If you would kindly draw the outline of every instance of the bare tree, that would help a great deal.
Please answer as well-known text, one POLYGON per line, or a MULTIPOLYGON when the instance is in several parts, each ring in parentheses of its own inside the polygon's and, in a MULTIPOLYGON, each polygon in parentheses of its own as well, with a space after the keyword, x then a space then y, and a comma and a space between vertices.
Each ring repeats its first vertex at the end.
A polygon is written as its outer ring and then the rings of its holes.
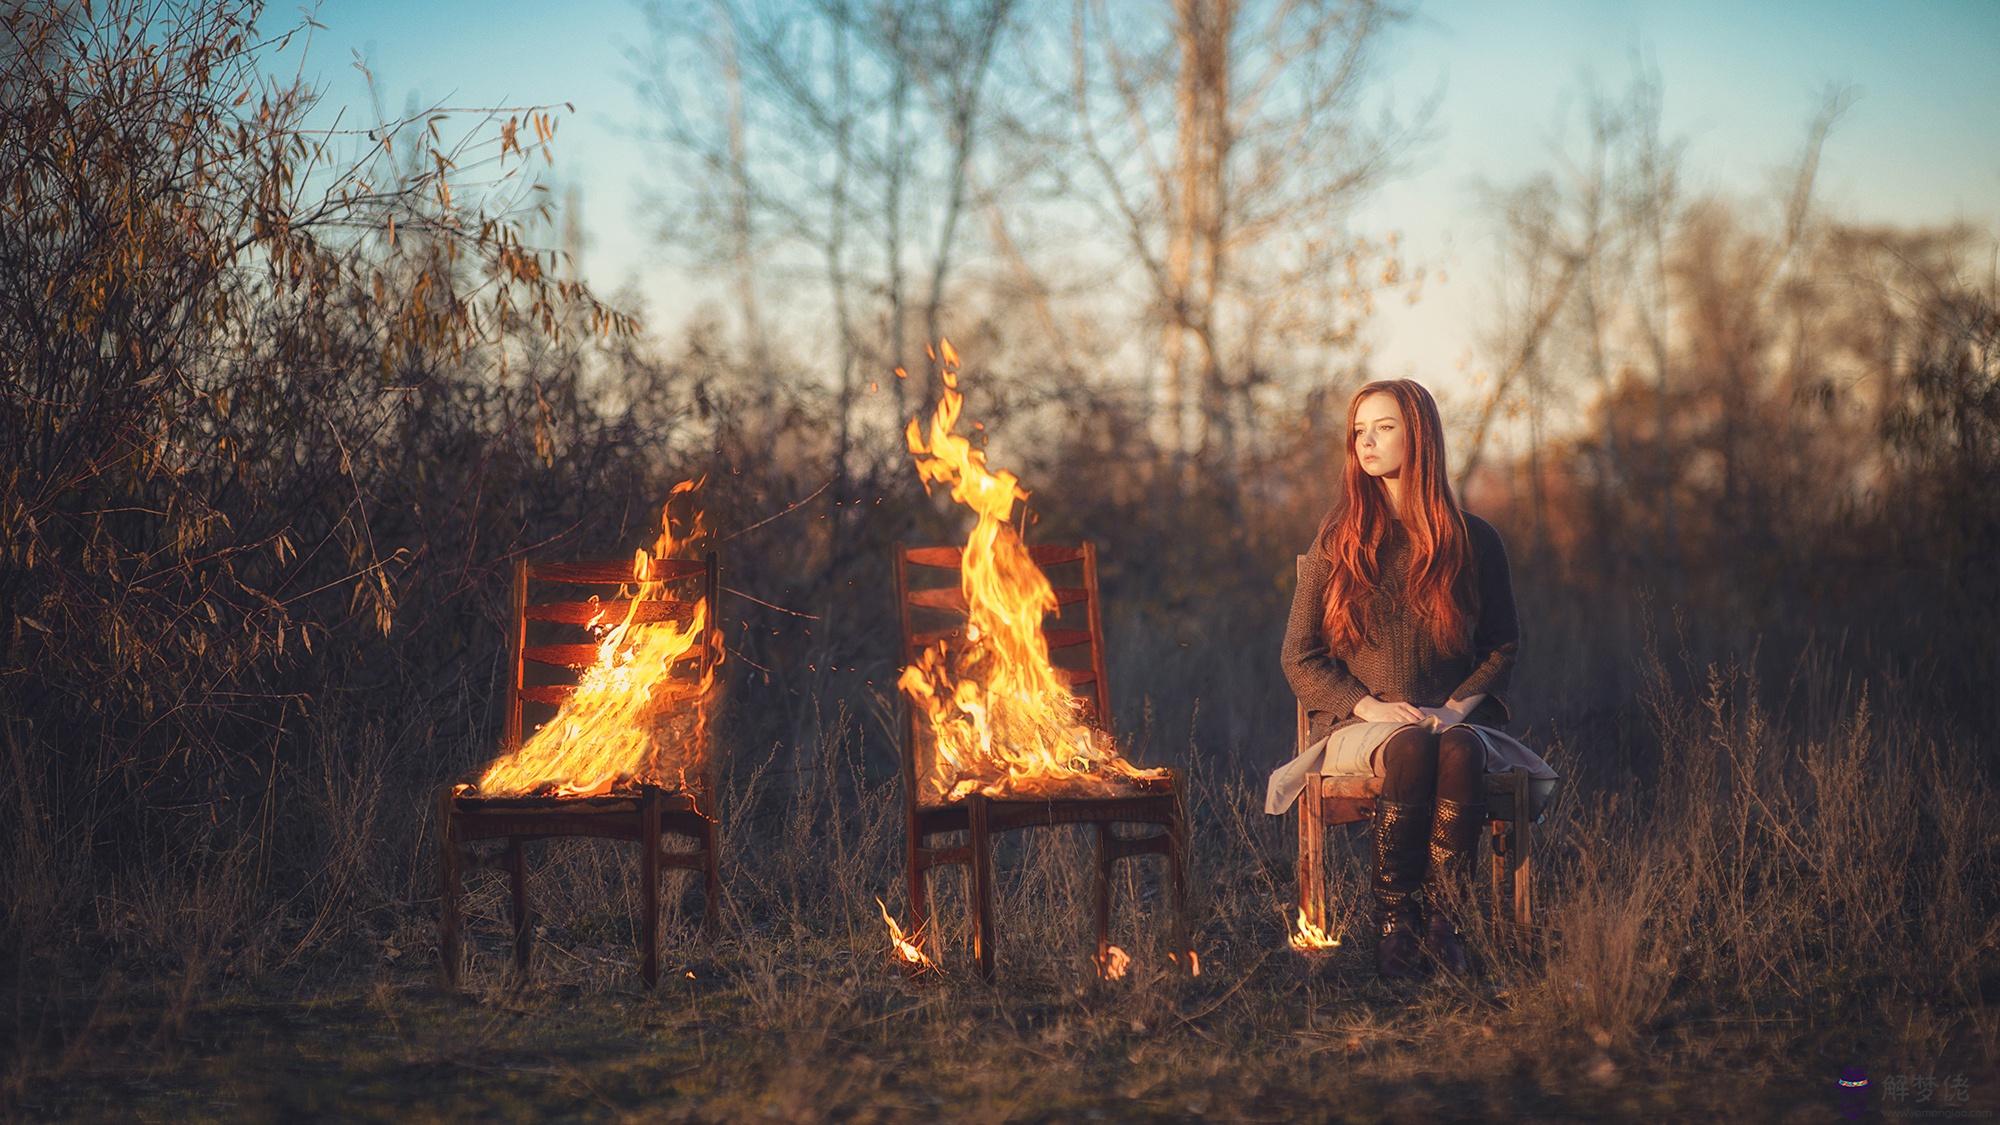
MULTIPOLYGON (((695 6, 652 5, 653 42, 639 61, 642 94, 659 122, 649 135, 667 156, 668 178, 656 186, 655 199, 674 231, 688 233, 698 260, 734 271, 744 325, 763 319, 756 291, 774 286, 784 292, 788 319, 830 320, 840 347, 823 371, 835 388, 842 438, 836 459, 843 481, 863 370, 878 380, 922 354, 913 327, 927 340, 940 335, 955 273, 965 257, 962 223, 971 203, 992 65, 1009 27, 1014 0, 898 0, 872 8, 835 0, 804 5, 715 0, 695 6)), ((901 379, 888 384, 897 419, 908 407, 901 379)))
POLYGON ((1070 25, 1072 141, 1085 174, 1065 176, 1064 185, 1096 212, 1124 246, 1157 327, 1163 433, 1168 448, 1221 465, 1234 464, 1255 380, 1275 366, 1275 350, 1310 369, 1329 341, 1281 313, 1311 286, 1353 289, 1340 274, 1357 246, 1344 224, 1348 209, 1387 174, 1415 130, 1390 118, 1365 122, 1361 111, 1375 50, 1400 13, 1382 4, 1337 2, 1248 4, 1235 0, 1175 0, 1165 22, 1149 10, 1077 0, 1070 25))

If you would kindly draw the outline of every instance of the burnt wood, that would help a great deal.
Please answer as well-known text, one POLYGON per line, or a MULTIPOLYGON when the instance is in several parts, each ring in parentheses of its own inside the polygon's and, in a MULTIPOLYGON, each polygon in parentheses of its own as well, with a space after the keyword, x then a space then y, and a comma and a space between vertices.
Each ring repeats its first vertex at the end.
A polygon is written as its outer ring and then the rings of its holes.
MULTIPOLYGON (((1129 795, 1082 794, 994 798, 976 793, 954 802, 934 803, 919 791, 919 757, 929 734, 905 697, 902 755, 907 826, 906 855, 913 942, 929 945, 935 960, 938 944, 929 920, 929 873, 940 866, 963 865, 970 869, 973 946, 981 976, 990 981, 994 978, 997 947, 992 850, 996 834, 1038 827, 1085 823, 1096 827, 1093 910, 1097 956, 1101 965, 1109 945, 1110 885, 1117 861, 1155 855, 1165 858, 1177 950, 1189 950, 1185 876, 1187 829, 1181 780, 1177 772, 1157 781, 1134 782, 1129 795), (1154 830, 1135 837, 1119 836, 1113 829, 1120 823, 1154 830), (938 842, 937 838, 964 832, 964 843, 938 842)), ((1073 566, 1081 569, 1081 585, 1054 587, 1060 618, 1043 629, 1052 654, 1069 653, 1056 667, 1062 679, 1088 701, 1090 718, 1105 732, 1112 731, 1095 547, 1088 542, 1029 546, 1029 555, 1040 567, 1073 566)), ((895 568, 903 663, 913 663, 928 646, 960 642, 966 602, 957 581, 963 553, 959 546, 896 545, 895 568), (946 573, 950 584, 913 585, 912 570, 946 573)))
MULTIPOLYGON (((705 928, 712 933, 719 910, 718 834, 713 805, 722 763, 714 732, 715 692, 701 700, 706 744, 701 747, 702 768, 684 790, 641 784, 594 796, 488 796, 454 782, 441 788, 436 802, 440 826, 440 950, 445 986, 456 988, 462 963, 462 919, 459 902, 466 872, 493 868, 507 873, 514 927, 513 960, 517 979, 526 980, 531 966, 533 919, 528 900, 528 842, 557 837, 595 838, 638 843, 641 854, 641 977, 649 989, 657 983, 659 886, 663 869, 697 872, 702 878, 705 928), (498 855, 483 855, 472 846, 483 841, 501 841, 498 855), (667 850, 669 836, 693 841, 688 850, 667 850)), ((515 563, 511 603, 510 664, 502 753, 510 753, 522 745, 528 706, 548 713, 575 692, 574 673, 595 663, 597 645, 578 641, 528 645, 528 623, 582 630, 589 623, 617 624, 632 610, 636 622, 690 621, 697 597, 706 597, 714 620, 719 592, 717 555, 711 551, 701 560, 656 560, 654 579, 669 583, 663 597, 632 602, 618 598, 636 591, 630 562, 515 563), (531 590, 550 584, 609 587, 598 600, 529 601, 531 590), (525 680, 530 665, 569 680, 536 684, 525 680)), ((690 675, 668 681, 669 693, 691 699, 720 657, 710 638, 702 638, 681 662, 690 675)))

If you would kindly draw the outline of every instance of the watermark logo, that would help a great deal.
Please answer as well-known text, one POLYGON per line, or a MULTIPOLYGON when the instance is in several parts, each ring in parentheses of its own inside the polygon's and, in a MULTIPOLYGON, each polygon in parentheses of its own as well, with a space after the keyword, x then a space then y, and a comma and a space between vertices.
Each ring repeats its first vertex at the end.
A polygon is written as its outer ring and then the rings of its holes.
POLYGON ((1971 1082, 1964 1073, 1945 1076, 1900 1074, 1883 1075, 1878 1082, 1871 1083, 1862 1067, 1850 1066, 1843 1069, 1839 1080, 1842 1116, 1858 1121, 1865 1110, 1871 1088, 1879 1091, 1881 1115, 1888 1120, 1923 1119, 1990 1120, 1995 1116, 1991 1110, 1971 1108, 1971 1082))
POLYGON ((1866 1114, 1870 1081, 1862 1067, 1855 1066, 1843 1067, 1838 1080, 1840 1113, 1848 1120, 1861 1120, 1866 1114))

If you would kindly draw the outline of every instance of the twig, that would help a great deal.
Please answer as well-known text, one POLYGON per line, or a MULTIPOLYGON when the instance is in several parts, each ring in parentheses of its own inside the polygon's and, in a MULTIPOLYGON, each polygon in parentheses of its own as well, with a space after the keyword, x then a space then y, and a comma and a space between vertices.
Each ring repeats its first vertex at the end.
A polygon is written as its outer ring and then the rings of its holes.
POLYGON ((717 540, 718 544, 727 542, 776 520, 805 505, 827 489, 834 479, 830 477, 820 485, 820 486, 804 497, 774 514, 717 540))
POLYGON ((1273 953, 1267 948, 1248 968, 1242 971, 1236 983, 1209 1005, 1194 1013, 1185 1015, 1176 1012, 1175 1017, 1181 1024, 1193 1028, 1194 1021, 1206 1017, 1218 1009, 1246 984, 1273 953))
POLYGON ((767 608, 809 620, 821 620, 818 616, 782 607, 756 597, 733 587, 723 586, 724 591, 753 602, 767 608))

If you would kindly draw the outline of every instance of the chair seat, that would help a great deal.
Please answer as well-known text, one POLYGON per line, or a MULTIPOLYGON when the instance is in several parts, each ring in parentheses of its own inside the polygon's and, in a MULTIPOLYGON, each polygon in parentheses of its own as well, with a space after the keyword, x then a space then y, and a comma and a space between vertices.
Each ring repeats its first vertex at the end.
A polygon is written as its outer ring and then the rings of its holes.
MULTIPOLYGON (((1137 783, 1131 793, 1109 795, 1093 792, 1070 796, 1062 794, 979 799, 986 801, 989 830, 1000 831, 1065 824, 1110 822, 1169 823, 1177 818, 1180 784, 1178 772, 1169 770, 1166 777, 1137 783)), ((924 834, 963 830, 969 827, 968 803, 973 797, 945 805, 918 807, 915 816, 924 834)))
POLYGON ((584 797, 533 795, 509 796, 452 795, 452 811, 459 824, 456 832, 463 841, 518 837, 526 839, 567 836, 581 836, 638 842, 643 835, 641 802, 649 795, 658 802, 662 828, 682 835, 698 832, 709 819, 701 810, 696 793, 680 789, 671 790, 647 786, 639 795, 613 794, 584 797))
POLYGON ((453 793, 453 805, 461 813, 495 812, 555 811, 592 815, 639 812, 640 800, 649 795, 662 802, 662 812, 697 811, 698 795, 689 789, 642 785, 637 792, 621 792, 588 796, 536 795, 483 795, 473 792, 453 793))
MULTIPOLYGON (((1324 820, 1329 824, 1350 823, 1373 815, 1372 803, 1379 798, 1382 778, 1372 775, 1321 775, 1318 780, 1324 820)), ((1512 822, 1515 818, 1517 776, 1513 773, 1485 774, 1485 794, 1488 820, 1512 822)), ((1545 805, 1555 782, 1529 778, 1531 804, 1537 815, 1545 805)))

